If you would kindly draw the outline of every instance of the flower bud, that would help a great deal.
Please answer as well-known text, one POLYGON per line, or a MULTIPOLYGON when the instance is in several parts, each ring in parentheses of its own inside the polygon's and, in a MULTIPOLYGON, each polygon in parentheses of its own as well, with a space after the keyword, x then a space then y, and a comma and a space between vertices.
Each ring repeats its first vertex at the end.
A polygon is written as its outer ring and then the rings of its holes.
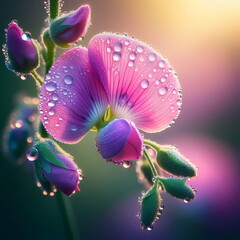
POLYGON ((75 191, 79 191, 78 185, 82 177, 81 172, 78 167, 73 161, 73 157, 62 150, 56 143, 51 140, 42 141, 35 143, 34 147, 37 152, 37 155, 33 150, 35 149, 30 149, 27 154, 28 159, 31 161, 35 161, 35 170, 38 164, 44 177, 59 190, 69 196, 75 192, 75 191))
POLYGON ((156 182, 147 192, 141 199, 141 209, 139 214, 142 225, 142 228, 145 229, 151 230, 152 228, 152 226, 159 217, 160 217, 162 209, 162 205, 161 204, 162 200, 160 194, 159 195, 158 185, 156 182))
POLYGON ((23 73, 29 73, 38 66, 39 61, 38 54, 38 50, 31 37, 29 33, 24 33, 22 29, 15 22, 11 22, 8 27, 6 35, 6 48, 5 50, 6 64, 9 69, 16 72, 23 73))
POLYGON ((187 158, 180 154, 180 153, 175 147, 169 146, 159 146, 159 149, 155 149, 157 150, 157 162, 160 167, 171 174, 176 175, 174 176, 188 177, 192 177, 196 176, 196 172, 197 170, 196 168, 187 158))
POLYGON ((90 16, 90 12, 91 12, 90 8, 88 5, 84 5, 80 7, 77 10, 59 18, 51 22, 50 29, 50 35, 52 39, 53 42, 57 45, 64 48, 70 47, 69 45, 75 42, 84 35, 89 25, 90 16))
POLYGON ((26 158, 25 153, 26 151, 30 146, 31 141, 32 143, 31 134, 33 134, 33 130, 31 126, 27 123, 20 120, 18 120, 15 122, 11 121, 10 125, 7 129, 5 133, 4 140, 4 149, 6 154, 9 159, 18 164, 20 164, 24 162, 26 158))
POLYGON ((187 179, 169 178, 160 178, 160 180, 164 186, 165 190, 170 194, 175 197, 182 200, 187 203, 188 202, 195 197, 195 190, 194 190, 189 186, 185 184, 187 179))
POLYGON ((143 137, 132 122, 122 118, 116 119, 112 121, 106 126, 104 128, 100 129, 96 137, 96 144, 103 158, 104 158, 108 161, 111 161, 117 163, 121 163, 124 161, 128 161, 140 159, 142 155, 143 145, 143 137))

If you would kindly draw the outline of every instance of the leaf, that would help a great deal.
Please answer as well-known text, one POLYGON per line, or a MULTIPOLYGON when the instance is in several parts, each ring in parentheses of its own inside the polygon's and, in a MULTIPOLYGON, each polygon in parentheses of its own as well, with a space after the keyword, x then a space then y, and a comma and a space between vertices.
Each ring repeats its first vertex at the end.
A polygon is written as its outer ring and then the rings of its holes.
POLYGON ((166 191, 173 196, 179 199, 185 200, 184 201, 184 202, 188 202, 195 197, 195 190, 190 187, 191 186, 186 185, 186 180, 188 179, 168 178, 159 178, 159 179, 162 183, 163 184, 166 191))
POLYGON ((140 220, 141 220, 143 229, 147 229, 150 230, 152 229, 152 225, 157 219, 159 215, 159 213, 161 201, 162 200, 159 193, 158 188, 158 183, 155 183, 153 187, 142 197, 141 201, 140 220))

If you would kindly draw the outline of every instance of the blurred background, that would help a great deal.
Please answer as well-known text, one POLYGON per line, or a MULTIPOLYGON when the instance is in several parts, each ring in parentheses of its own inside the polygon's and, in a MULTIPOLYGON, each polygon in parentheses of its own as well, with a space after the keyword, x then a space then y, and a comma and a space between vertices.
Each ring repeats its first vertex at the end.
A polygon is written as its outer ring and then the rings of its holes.
MULTIPOLYGON (((165 195, 163 196, 165 208, 161 217, 156 223, 152 231, 141 231, 139 219, 135 216, 139 210, 138 198, 145 187, 138 182, 134 165, 128 169, 108 163, 101 159, 94 147, 94 133, 90 133, 80 144, 63 146, 65 150, 71 152, 79 166, 84 171, 85 179, 80 183, 81 192, 70 197, 80 239, 102 239, 106 240, 139 239, 185 240, 192 239, 223 239, 234 240, 240 239, 239 221, 240 207, 240 180, 239 176, 240 162, 240 36, 240 0, 184 0, 178 1, 146 0, 124 0, 118 1, 104 0, 92 1, 69 0, 64 2, 63 11, 74 10, 84 3, 90 4, 92 11, 92 23, 82 43, 86 47, 90 38, 99 32, 108 31, 126 33, 150 44, 168 58, 171 64, 178 74, 183 90, 183 99, 182 112, 174 125, 162 133, 145 136, 162 144, 176 145, 199 169, 199 176, 190 182, 197 190, 197 196, 192 202, 185 204, 165 195)), ((52 197, 44 196, 36 185, 32 171, 28 167, 18 166, 6 158, 0 150, 0 239, 68 239, 66 234, 56 200, 52 197)), ((32 33, 33 38, 38 38, 47 18, 44 8, 44 1, 34 0, 12 0, 1 3, 0 28, 0 44, 4 43, 4 30, 12 19, 17 19, 20 26, 32 33)), ((31 96, 38 96, 33 80, 29 77, 24 82, 5 68, 3 54, 0 58, 1 80, 0 97, 1 101, 0 112, 0 135, 2 136, 10 114, 16 105, 15 96, 21 92, 31 96)))

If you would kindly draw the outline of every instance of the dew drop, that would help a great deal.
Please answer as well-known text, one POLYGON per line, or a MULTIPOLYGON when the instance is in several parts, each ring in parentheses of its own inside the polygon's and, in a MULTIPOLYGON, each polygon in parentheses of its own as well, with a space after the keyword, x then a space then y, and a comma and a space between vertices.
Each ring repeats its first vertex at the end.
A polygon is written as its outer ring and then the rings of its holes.
POLYGON ((65 88, 63 91, 63 95, 67 96, 66 95, 68 94, 68 92, 65 88))
POLYGON ((48 114, 51 116, 53 116, 55 114, 55 110, 53 108, 49 110, 48 114))
POLYGON ((165 61, 164 60, 160 60, 159 65, 160 68, 164 68, 165 66, 165 61))
POLYGON ((129 67, 133 67, 134 63, 133 61, 129 61, 128 65, 129 67))
POLYGON ((127 46, 130 44, 129 40, 124 40, 124 44, 127 46))
POLYGON ((59 97, 58 96, 57 94, 53 94, 52 97, 53 100, 56 101, 57 101, 59 97))
POLYGON ((20 77, 21 80, 26 80, 28 78, 28 74, 21 74, 20 77))
POLYGON ((77 131, 78 129, 79 128, 75 125, 73 125, 69 128, 71 128, 71 131, 77 131))
POLYGON ((143 46, 139 46, 141 45, 137 46, 137 51, 138 53, 142 53, 144 49, 143 46))
POLYGON ((176 89, 173 89, 172 92, 174 95, 177 93, 176 89))
POLYGON ((39 153, 37 149, 35 148, 32 148, 28 149, 28 150, 26 154, 27 159, 30 161, 35 161, 38 157, 39 153))
POLYGON ((120 52, 121 51, 123 46, 122 43, 118 42, 114 44, 114 48, 115 52, 120 52))
POLYGON ((50 80, 51 78, 51 74, 47 73, 49 74, 46 74, 46 78, 45 76, 46 80, 50 80))
POLYGON ((149 80, 145 79, 143 81, 142 79, 141 86, 141 87, 145 89, 148 88, 149 84, 149 80))
POLYGON ((125 168, 127 169, 130 168, 132 166, 132 162, 128 161, 124 161, 122 165, 124 169, 125 168))
POLYGON ((114 52, 113 55, 113 60, 115 61, 119 61, 121 57, 121 53, 119 52, 114 52))
POLYGON ((178 99, 176 103, 179 107, 183 104, 182 103, 181 99, 178 99))
POLYGON ((21 40, 27 41, 31 40, 31 34, 28 32, 24 32, 26 33, 22 34, 21 38, 23 39, 21 40))
POLYGON ((135 52, 131 52, 129 56, 129 57, 131 60, 135 60, 136 58, 136 53, 135 52))
POLYGON ((61 117, 58 118, 60 122, 61 121, 64 119, 61 117))
POLYGON ((162 86, 159 90, 159 94, 162 96, 166 94, 168 91, 168 90, 167 86, 162 86))
POLYGON ((51 107, 55 106, 56 102, 55 104, 55 101, 51 100, 48 102, 48 106, 51 107))
POLYGON ((147 230, 150 231, 154 228, 151 226, 152 227, 147 227, 147 230))
POLYGON ((48 91, 50 91, 51 92, 56 90, 56 84, 53 82, 48 82, 46 85, 47 92, 48 91))
POLYGON ((160 81, 163 83, 167 80, 166 79, 165 77, 161 77, 160 81))
POLYGON ((152 62, 156 60, 156 54, 152 53, 150 53, 148 57, 150 59, 148 60, 152 62))
POLYGON ((111 53, 112 49, 109 45, 106 49, 107 53, 111 53))
POLYGON ((69 85, 73 83, 73 77, 70 75, 66 75, 64 78, 64 80, 65 84, 69 85))

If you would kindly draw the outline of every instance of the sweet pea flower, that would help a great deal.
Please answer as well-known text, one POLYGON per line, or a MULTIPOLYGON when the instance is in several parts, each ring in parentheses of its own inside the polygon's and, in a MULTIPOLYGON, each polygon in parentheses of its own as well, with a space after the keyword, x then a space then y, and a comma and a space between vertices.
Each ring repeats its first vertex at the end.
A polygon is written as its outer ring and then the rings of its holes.
POLYGON ((61 191, 65 194, 69 196, 75 191, 79 191, 78 185, 82 177, 81 172, 77 165, 73 162, 73 157, 62 150, 57 144, 50 140, 46 140, 35 143, 34 148, 29 149, 27 153, 26 152, 27 157, 30 161, 34 161, 35 170, 37 179, 41 184, 41 179, 46 178, 49 183, 54 185, 57 189, 61 191))
POLYGON ((180 85, 176 75, 166 59, 162 57, 159 53, 140 41, 123 35, 107 33, 97 35, 91 39, 87 49, 78 47, 69 50, 61 55, 55 62, 47 75, 41 89, 39 109, 41 120, 45 128, 55 139, 67 143, 75 143, 81 140, 87 132, 95 126, 99 131, 96 140, 101 154, 105 158, 120 162, 130 160, 135 160, 141 157, 143 139, 138 129, 149 133, 154 132, 159 132, 165 129, 175 120, 179 113, 181 102, 181 96, 180 85), (112 114, 109 119, 109 108, 112 114))
POLYGON ((84 5, 80 7, 77 10, 59 18, 53 21, 50 26, 50 35, 54 43, 59 46, 65 48, 71 46, 68 44, 71 44, 75 42, 85 34, 89 25, 91 11, 89 6, 88 5, 84 5))
POLYGON ((38 66, 39 61, 38 54, 38 50, 36 46, 29 33, 25 33, 17 24, 16 22, 11 22, 8 27, 6 35, 6 48, 4 49, 6 58, 6 64, 9 69, 20 73, 29 73, 38 66))

